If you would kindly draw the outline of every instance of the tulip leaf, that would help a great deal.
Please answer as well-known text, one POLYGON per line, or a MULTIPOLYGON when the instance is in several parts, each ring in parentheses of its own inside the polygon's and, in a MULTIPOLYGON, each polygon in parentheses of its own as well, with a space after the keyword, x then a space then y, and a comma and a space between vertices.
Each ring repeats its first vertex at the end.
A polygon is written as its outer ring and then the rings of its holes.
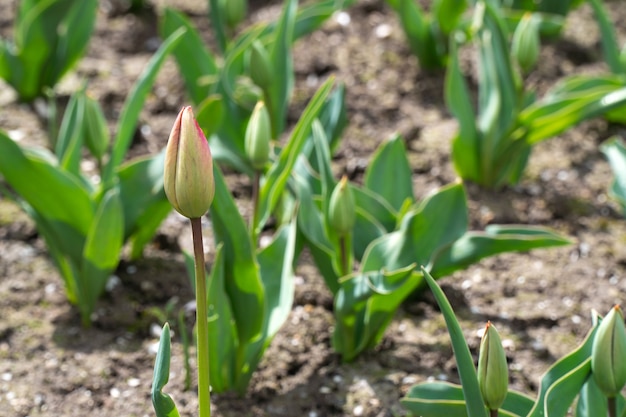
POLYGON ((276 82, 271 83, 266 94, 266 103, 270 116, 272 128, 272 137, 277 138, 284 130, 286 121, 287 109, 294 81, 292 55, 291 51, 294 35, 294 29, 297 6, 297 0, 285 0, 283 12, 274 33, 274 38, 269 50, 269 54, 276 82))
POLYGON ((260 335, 263 324, 265 296, 263 284, 259 275, 259 267, 255 260, 255 255, 253 245, 245 223, 229 191, 217 164, 214 164, 215 197, 210 209, 211 216, 216 240, 216 244, 223 244, 226 282, 225 287, 233 306, 232 310, 237 328, 239 342, 241 346, 245 346, 260 335))
POLYGON ((406 200, 414 201, 412 182, 412 172, 407 158, 405 146, 402 137, 396 134, 378 148, 366 170, 364 182, 365 187, 375 192, 381 196, 398 212, 406 200))
MULTIPOLYGON (((446 382, 427 382, 412 386, 407 394, 401 401, 402 405, 407 409, 416 415, 427 417, 465 417, 468 415, 462 388, 460 385, 453 384, 446 382)), ((517 417, 524 416, 533 407, 533 401, 530 397, 515 391, 509 390, 504 402, 498 412, 498 416, 509 417, 517 417)))
POLYGON ((595 382, 593 376, 590 374, 583 385, 579 395, 576 407, 576 417, 606 416, 608 412, 607 403, 607 398, 595 382))
POLYGON ((607 158, 615 176, 615 178, 611 186, 610 191, 611 196, 615 198, 620 204, 625 215, 626 215, 626 147, 623 142, 617 137, 612 137, 601 145, 601 150, 607 158))
POLYGON ((164 150, 156 156, 136 159, 122 165, 118 172, 120 197, 123 202, 124 220, 124 236, 132 241, 131 258, 136 258, 140 255, 144 245, 153 237, 156 230, 167 215, 171 210, 171 206, 165 195, 163 188, 164 150))
MULTIPOLYGON (((236 362, 235 358, 239 341, 237 334, 237 329, 234 318, 233 305, 226 289, 226 283, 229 278, 226 274, 226 267, 224 245, 220 243, 217 247, 210 277, 208 277, 207 300, 208 317, 209 351, 210 358, 209 363, 211 387, 216 392, 222 392, 233 387, 239 371, 236 367, 236 362)), ((194 259, 189 257, 192 264, 194 259)), ((192 272, 189 276, 193 276, 193 265, 192 272)))
POLYGON ((620 58, 620 49, 617 40, 615 29, 604 6, 600 0, 589 0, 597 20, 601 34, 600 39, 602 46, 604 58, 610 69, 615 74, 626 74, 626 64, 620 58))
POLYGON ((193 26, 189 19, 180 12, 168 7, 165 9, 163 17, 161 21, 160 30, 163 37, 167 38, 183 26, 186 30, 181 41, 171 50, 176 60, 182 76, 184 80, 187 93, 195 105, 198 105, 210 95, 211 91, 211 84, 202 84, 201 80, 206 77, 218 75, 218 69, 213 56, 207 49, 199 33, 193 26))
POLYGON ((60 169, 53 156, 44 150, 22 149, 5 134, 0 132, 0 172, 15 191, 36 211, 44 215, 47 220, 65 224, 81 235, 86 235, 92 222, 95 210, 88 193, 84 186, 71 175, 60 169), (42 191, 41 184, 45 184, 46 192, 42 191))
POLYGON ((451 306, 444 293, 427 270, 422 267, 422 272, 425 280, 433 294, 444 317, 450 336, 455 357, 457 364, 459 376, 462 386, 463 396, 466 400, 467 414, 470 417, 487 417, 486 409, 483 403, 481 392, 479 388, 477 375, 473 360, 463 334, 462 330, 451 306))
POLYGON ((281 151, 276 162, 271 167, 264 179, 260 192, 259 205, 259 221, 256 226, 259 231, 265 223, 276 206, 287 184, 290 175, 305 142, 309 134, 313 122, 317 117, 334 83, 334 78, 331 77, 320 87, 305 109, 294 129, 288 143, 281 151))
POLYGON ((555 416, 564 415, 568 407, 570 406, 581 389, 586 379, 590 374, 590 360, 593 338, 598 326, 594 326, 590 331, 581 345, 573 351, 553 364, 544 375, 541 380, 538 396, 536 400, 533 408, 527 415, 527 417, 549 417, 545 412, 546 409, 558 411, 554 414, 550 413, 550 416, 555 416), (559 407, 553 409, 546 407, 559 407))
POLYGON ((157 417, 179 417, 178 411, 172 398, 167 394, 162 391, 169 380, 169 373, 171 352, 170 331, 169 325, 167 322, 163 328, 161 334, 156 358, 155 362, 151 394, 153 406, 157 417))
POLYGON ((126 100, 122 109, 117 131, 110 159, 104 169, 102 181, 105 185, 111 182, 118 167, 122 162, 126 154, 133 136, 146 98, 150 92, 161 66, 170 53, 182 39, 186 29, 179 29, 172 34, 166 39, 153 56, 140 76, 126 100))
POLYGON ((107 281, 119 262, 120 253, 124 240, 124 221, 122 203, 117 189, 113 188, 104 195, 99 205, 93 222, 89 231, 83 252, 81 279, 77 281, 77 288, 80 295, 79 307, 81 311, 84 326, 91 322, 90 316, 100 295, 104 290, 107 281))
POLYGON ((571 241, 548 229, 540 227, 507 225, 488 225, 484 232, 468 232, 438 254, 431 271, 434 276, 446 276, 457 270, 462 269, 486 257, 500 253, 516 251, 526 251, 537 248, 559 246, 571 244, 571 241))

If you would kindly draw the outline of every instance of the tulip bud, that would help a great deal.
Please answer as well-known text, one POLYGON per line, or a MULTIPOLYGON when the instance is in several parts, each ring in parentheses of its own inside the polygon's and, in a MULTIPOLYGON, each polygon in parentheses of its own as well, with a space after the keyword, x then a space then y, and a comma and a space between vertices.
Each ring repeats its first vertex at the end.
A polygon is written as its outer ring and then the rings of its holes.
POLYGON ((259 101, 253 111, 245 132, 245 152, 252 165, 255 170, 261 170, 269 160, 271 132, 271 126, 270 117, 264 102, 259 101))
POLYGON ((526 13, 519 22, 513 36, 512 43, 511 53, 514 58, 519 64, 524 73, 528 73, 536 64, 539 54, 540 47, 539 22, 532 14, 526 13))
POLYGON ((478 368, 478 381, 483 400, 488 409, 493 410, 498 410, 506 398, 508 390, 508 367, 505 354, 500 337, 495 327, 488 321, 481 341, 479 353, 478 368))
POLYGON ((257 40, 253 42, 250 53, 249 66, 249 71, 250 77, 256 85, 265 90, 271 85, 273 78, 273 70, 268 53, 260 41, 257 40))
POLYGON ((184 107, 178 115, 169 137, 166 149, 164 173, 164 187, 167 197, 174 208, 182 215, 189 218, 199 218, 207 212, 213 200, 215 190, 212 158, 208 143, 201 129, 195 119, 191 107, 184 107))
POLYGON ((230 28, 235 28, 239 23, 243 21, 247 13, 247 6, 248 8, 247 0, 222 0, 220 4, 225 20, 227 24, 230 28))
POLYGON ((351 232, 354 226, 356 218, 355 200, 352 191, 349 186, 347 177, 343 176, 341 180, 332 192, 329 205, 329 224, 341 237, 351 232))
POLYGON ((626 330, 624 322, 623 312, 620 307, 616 305, 604 318, 597 329, 593 343, 591 359, 592 373, 597 384, 606 396, 610 398, 617 396, 619 394, 626 383, 626 330))

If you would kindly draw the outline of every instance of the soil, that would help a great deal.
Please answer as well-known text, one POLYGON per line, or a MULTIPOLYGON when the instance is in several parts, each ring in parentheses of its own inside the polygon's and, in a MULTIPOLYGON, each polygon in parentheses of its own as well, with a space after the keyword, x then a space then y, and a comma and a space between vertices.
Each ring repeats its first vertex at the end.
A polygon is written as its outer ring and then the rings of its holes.
MULTIPOLYGON (((479 333, 488 319, 495 323, 503 337, 510 362, 512 388, 531 394, 536 391, 540 377, 550 364, 579 344, 590 327, 592 310, 604 314, 615 303, 623 303, 626 286, 626 224, 619 208, 606 193, 613 175, 598 146, 614 133, 626 137, 625 128, 594 119, 537 146, 521 184, 494 193, 467 184, 472 229, 481 229, 491 223, 517 223, 548 226, 572 238, 572 246, 496 256, 440 280, 458 315, 473 354, 477 352, 479 333)), ((178 215, 170 214, 140 261, 121 261, 113 286, 100 301, 92 328, 82 329, 77 311, 66 301, 63 285, 31 220, 14 203, 0 197, 0 415, 8 417, 65 416, 154 416, 149 395, 159 326, 192 299, 179 248, 189 246, 189 227, 178 215)), ((212 395, 215 416, 351 416, 384 417, 408 415, 398 402, 412 384, 429 379, 458 380, 449 340, 442 317, 428 293, 403 304, 379 346, 351 363, 343 363, 330 345, 333 324, 332 297, 306 254, 298 263, 294 309, 269 348, 244 398, 233 394, 212 395)), ((450 143, 457 126, 443 103, 443 74, 424 73, 411 53, 395 16, 383 0, 363 0, 294 45, 296 86, 288 120, 293 124, 318 86, 331 74, 346 85, 349 123, 334 159, 336 174, 346 173, 359 182, 375 147, 396 131, 403 135, 409 150, 416 196, 421 197, 456 179, 450 160, 450 143)), ((121 4, 103 1, 89 50, 74 72, 65 77, 58 90, 61 102, 87 78, 90 94, 101 102, 113 129, 125 97, 158 44, 157 19, 165 1, 159 0, 141 14, 125 13, 121 4)), ((541 93, 567 74, 609 71, 601 60, 598 32, 590 7, 584 5, 569 15, 561 38, 544 44, 538 66, 526 80, 541 93)), ((183 84, 171 59, 161 72, 141 116, 141 124, 130 155, 152 154, 163 147, 177 112, 185 102, 183 84)), ((17 102, 10 88, 0 85, 0 127, 21 143, 47 146, 46 130, 33 108, 17 102)), ((172 374, 167 388, 184 416, 194 415, 197 403, 195 388, 184 390, 183 352, 179 334, 173 335, 172 374)), ((205 1, 176 2, 210 40, 205 1)), ((1 0, 0 5, 0 35, 9 37, 17 1, 1 0)), ((253 3, 248 23, 274 17, 281 7, 276 2, 253 3)), ((251 194, 246 178, 229 173, 228 182, 244 207, 251 194)), ((626 11, 618 1, 607 3, 622 41, 626 40, 626 11)))

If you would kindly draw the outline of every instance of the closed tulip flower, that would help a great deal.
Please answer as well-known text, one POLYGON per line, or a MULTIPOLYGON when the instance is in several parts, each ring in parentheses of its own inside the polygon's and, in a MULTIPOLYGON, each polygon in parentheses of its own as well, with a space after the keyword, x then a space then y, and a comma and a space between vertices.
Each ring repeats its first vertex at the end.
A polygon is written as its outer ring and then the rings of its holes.
POLYGON ((604 318, 600 324, 594 338, 592 349, 592 374, 597 384, 606 396, 610 398, 615 397, 619 394, 626 383, 626 330, 622 311, 619 306, 615 306, 604 318))
POLYGON ((332 192, 329 204, 329 222, 331 226, 341 237, 351 232, 354 226, 356 218, 356 212, 354 196, 349 186, 347 177, 345 175, 332 192))
POLYGON ((212 157, 206 138, 194 117, 192 109, 188 106, 183 108, 178 115, 169 137, 166 149, 164 173, 164 187, 167 197, 172 205, 180 214, 191 219, 203 216, 208 210, 213 200, 215 191, 212 157))
POLYGON ((505 354, 500 337, 495 327, 488 321, 480 346, 478 366, 478 381, 483 400, 488 409, 493 410, 498 410, 501 406, 505 399, 508 391, 508 367, 505 354))

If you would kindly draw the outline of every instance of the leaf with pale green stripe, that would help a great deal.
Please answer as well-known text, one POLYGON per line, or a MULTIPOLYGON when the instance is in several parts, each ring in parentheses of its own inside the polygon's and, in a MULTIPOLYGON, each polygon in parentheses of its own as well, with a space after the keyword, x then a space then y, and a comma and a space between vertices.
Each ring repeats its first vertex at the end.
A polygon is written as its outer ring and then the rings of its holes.
POLYGON ((612 137, 601 145, 601 150, 607 158, 615 176, 610 189, 611 196, 615 198, 621 205, 624 213, 626 216, 626 147, 621 139, 617 137, 612 137))
POLYGON ((157 417, 179 417, 178 411, 172 398, 167 394, 163 392, 163 387, 169 382, 171 349, 170 332, 169 324, 165 323, 161 333, 154 369, 151 394, 153 406, 157 417))

